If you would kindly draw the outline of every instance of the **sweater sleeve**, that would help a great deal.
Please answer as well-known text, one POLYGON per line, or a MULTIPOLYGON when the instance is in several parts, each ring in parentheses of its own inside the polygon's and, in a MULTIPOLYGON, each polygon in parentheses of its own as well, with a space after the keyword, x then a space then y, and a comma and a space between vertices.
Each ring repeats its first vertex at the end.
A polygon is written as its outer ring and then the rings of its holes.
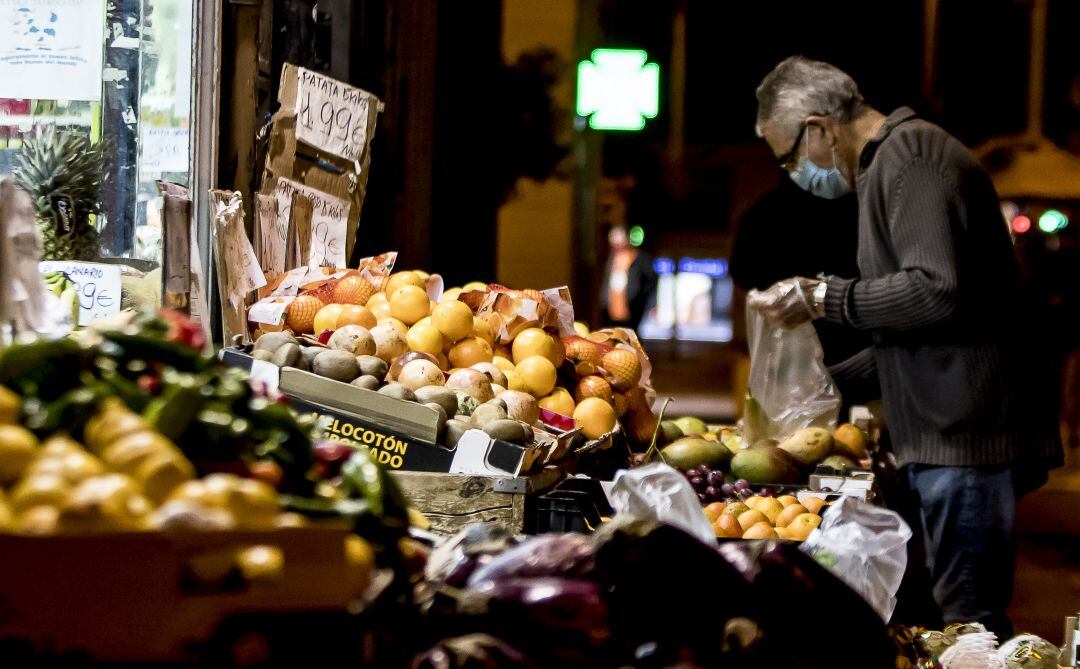
POLYGON ((938 171, 923 160, 916 157, 901 171, 885 204, 888 214, 887 227, 900 271, 878 278, 862 280, 830 278, 825 301, 826 318, 861 330, 876 331, 900 331, 921 328, 947 321, 955 312, 957 292, 957 278, 953 236, 950 218, 950 197, 948 185, 938 171))
POLYGON ((876 363, 873 353, 873 349, 868 347, 848 358, 828 368, 829 372, 845 400, 850 403, 858 403, 881 397, 876 363))

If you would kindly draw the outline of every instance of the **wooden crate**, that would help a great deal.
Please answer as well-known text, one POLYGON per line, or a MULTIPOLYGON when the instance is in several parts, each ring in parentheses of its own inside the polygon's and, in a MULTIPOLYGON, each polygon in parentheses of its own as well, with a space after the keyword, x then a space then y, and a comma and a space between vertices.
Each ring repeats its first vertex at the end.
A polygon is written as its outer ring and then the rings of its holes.
POLYGON ((526 516, 526 497, 555 487, 566 475, 560 467, 550 466, 535 474, 519 477, 493 477, 438 473, 395 471, 390 473, 404 491, 413 506, 423 513, 431 522, 433 533, 452 534, 473 523, 492 522, 502 524, 516 534, 524 531, 526 516))
POLYGON ((346 611, 355 594, 342 587, 347 581, 344 548, 345 529, 314 527, 232 532, 141 533, 35 537, 0 535, 0 603, 0 638, 22 638, 57 653, 76 651, 105 662, 154 662, 187 660, 190 647, 208 640, 221 622, 232 614, 258 612, 346 611), (189 574, 198 561, 229 564, 234 550, 251 545, 277 546, 284 555, 283 575, 277 580, 208 588, 192 587, 189 574))

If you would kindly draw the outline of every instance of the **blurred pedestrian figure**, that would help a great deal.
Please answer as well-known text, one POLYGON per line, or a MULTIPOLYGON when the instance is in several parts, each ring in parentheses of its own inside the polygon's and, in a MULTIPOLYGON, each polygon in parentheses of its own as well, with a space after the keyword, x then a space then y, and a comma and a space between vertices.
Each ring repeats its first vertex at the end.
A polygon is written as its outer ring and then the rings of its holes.
POLYGON ((614 225, 608 233, 609 253, 602 284, 601 305, 609 325, 633 328, 638 328, 645 313, 654 297, 657 281, 651 258, 648 254, 630 244, 626 226, 614 225))

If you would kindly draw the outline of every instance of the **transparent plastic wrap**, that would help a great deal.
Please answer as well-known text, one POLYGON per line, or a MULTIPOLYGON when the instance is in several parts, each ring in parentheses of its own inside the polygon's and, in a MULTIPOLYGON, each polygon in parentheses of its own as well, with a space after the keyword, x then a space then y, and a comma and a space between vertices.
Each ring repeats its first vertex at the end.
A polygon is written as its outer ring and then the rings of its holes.
POLYGON ((744 429, 750 443, 766 438, 781 440, 796 430, 808 427, 834 428, 836 424, 841 404, 841 397, 823 361, 823 351, 815 330, 810 322, 787 329, 772 324, 758 311, 747 308, 748 341, 750 349, 749 396, 746 403, 744 429))
POLYGON ((697 495, 685 477, 673 468, 661 463, 655 463, 626 471, 621 471, 616 477, 611 494, 612 504, 618 514, 627 514, 638 518, 654 520, 677 527, 707 544, 715 545, 715 533, 702 511, 697 495))
POLYGON ((896 512, 849 497, 845 497, 829 508, 820 525, 801 546, 801 550, 812 556, 858 593, 887 621, 891 616, 896 604, 896 594, 906 569, 907 559, 906 545, 913 532, 896 512))

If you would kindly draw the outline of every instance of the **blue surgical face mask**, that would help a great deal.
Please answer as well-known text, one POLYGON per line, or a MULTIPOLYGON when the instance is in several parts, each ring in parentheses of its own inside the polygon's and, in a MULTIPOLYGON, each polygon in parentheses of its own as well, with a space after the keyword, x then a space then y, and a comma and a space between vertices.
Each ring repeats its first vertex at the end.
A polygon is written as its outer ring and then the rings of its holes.
MULTIPOLYGON (((834 166, 828 169, 820 167, 809 159, 808 154, 801 157, 796 168, 788 173, 796 185, 816 196, 828 199, 836 199, 852 191, 851 187, 841 172, 835 165, 835 151, 833 157, 834 166)), ((809 138, 807 138, 807 154, 808 150, 809 138)))

